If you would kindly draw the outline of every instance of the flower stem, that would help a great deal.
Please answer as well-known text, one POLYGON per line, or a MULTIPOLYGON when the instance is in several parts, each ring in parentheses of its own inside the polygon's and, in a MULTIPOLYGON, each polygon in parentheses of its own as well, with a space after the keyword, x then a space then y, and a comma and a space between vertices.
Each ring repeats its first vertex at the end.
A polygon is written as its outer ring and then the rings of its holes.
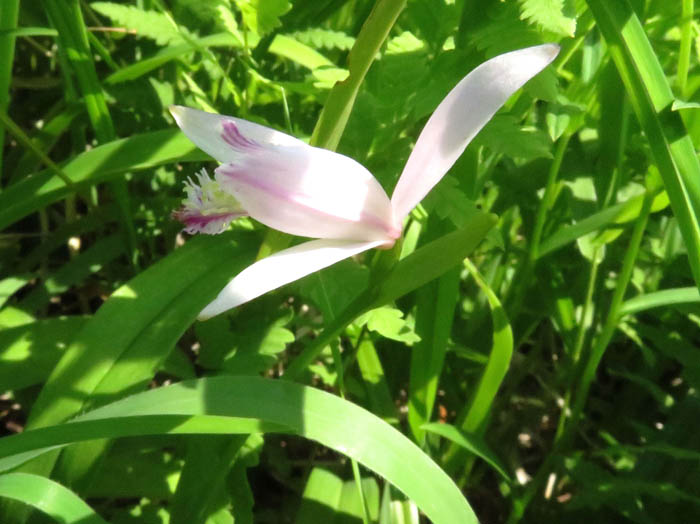
POLYGON ((677 80, 678 92, 679 96, 685 99, 688 95, 687 90, 687 80, 690 63, 692 40, 692 28, 694 5, 694 0, 682 0, 682 9, 680 26, 681 32, 678 61, 677 80))

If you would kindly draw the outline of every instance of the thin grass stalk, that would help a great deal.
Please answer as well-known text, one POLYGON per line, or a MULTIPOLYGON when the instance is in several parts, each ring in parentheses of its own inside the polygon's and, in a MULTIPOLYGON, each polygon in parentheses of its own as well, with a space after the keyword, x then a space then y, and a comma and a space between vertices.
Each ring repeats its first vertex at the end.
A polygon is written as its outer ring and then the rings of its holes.
POLYGON ((649 188, 646 193, 640 214, 635 224, 615 291, 611 302, 611 306, 602 331, 585 365, 575 399, 575 403, 570 418, 566 417, 567 413, 563 411, 560 420, 560 425, 563 429, 558 428, 553 447, 532 479, 521 497, 515 498, 507 524, 515 524, 521 521, 530 503, 538 492, 555 465, 562 451, 568 447, 587 399, 588 392, 598 366, 606 349, 616 329, 619 319, 624 297, 637 257, 650 212, 656 189, 649 188))
POLYGON ((537 211, 532 235, 526 255, 512 280, 511 286, 505 300, 507 304, 508 316, 512 319, 516 318, 521 308, 524 297, 534 273, 535 266, 539 255, 540 246, 548 213, 554 204, 558 193, 558 185, 557 181, 563 159, 571 137, 570 133, 565 133, 559 140, 548 174, 543 196, 541 200, 537 211))
MULTIPOLYGON (((59 41, 64 48, 66 56, 73 69, 91 125, 100 145, 116 139, 116 134, 103 91, 95 69, 91 54, 87 32, 78 0, 61 1, 53 0, 43 0, 42 4, 49 18, 59 33, 59 41)), ((121 223, 124 231, 125 240, 129 248, 131 263, 136 266, 137 256, 136 235, 130 208, 130 200, 125 180, 121 179, 109 183, 109 187, 119 207, 121 223)))
MULTIPOLYGON (((10 96, 9 91, 12 75, 12 66, 14 59, 15 42, 16 38, 15 34, 8 33, 17 27, 19 8, 19 0, 3 0, 0 4, 0 31, 9 31, 7 33, 0 35, 0 112, 6 112, 9 105, 10 96)), ((0 127, 0 182, 2 179, 3 154, 4 146, 5 128, 4 125, 0 127)))
POLYGON ((692 28, 694 5, 694 0, 682 0, 682 7, 680 27, 681 33, 679 48, 677 75, 676 81, 679 95, 684 99, 688 97, 687 88, 687 80, 690 63, 691 50, 693 38, 693 26, 692 28))
POLYGON ((619 278, 601 334, 597 338, 583 369, 575 397, 575 401, 571 416, 570 421, 561 438, 562 447, 567 447, 570 443, 581 416, 587 400, 589 391, 599 365, 605 352, 609 345, 616 330, 625 296, 637 258, 655 194, 655 190, 648 186, 640 214, 634 226, 619 278))

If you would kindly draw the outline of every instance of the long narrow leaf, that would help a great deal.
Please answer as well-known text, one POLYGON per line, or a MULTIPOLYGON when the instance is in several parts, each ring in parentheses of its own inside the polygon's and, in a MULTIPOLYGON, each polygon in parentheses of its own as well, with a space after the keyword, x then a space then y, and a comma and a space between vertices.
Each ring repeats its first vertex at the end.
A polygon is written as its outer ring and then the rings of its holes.
MULTIPOLYGON (((79 440, 141 434, 166 433, 214 433, 212 425, 218 423, 218 432, 241 432, 230 425, 241 421, 229 421, 227 417, 238 417, 259 423, 266 430, 287 427, 289 432, 317 441, 356 460, 385 478, 412 499, 431 521, 437 524, 476 523, 476 517, 460 491, 451 480, 429 457, 398 431, 374 415, 341 398, 322 391, 287 381, 240 376, 236 377, 217 377, 188 381, 138 394, 95 410, 67 424, 30 431, 0 440, 0 458, 79 440)), ((245 429, 251 431, 250 422, 245 429)))

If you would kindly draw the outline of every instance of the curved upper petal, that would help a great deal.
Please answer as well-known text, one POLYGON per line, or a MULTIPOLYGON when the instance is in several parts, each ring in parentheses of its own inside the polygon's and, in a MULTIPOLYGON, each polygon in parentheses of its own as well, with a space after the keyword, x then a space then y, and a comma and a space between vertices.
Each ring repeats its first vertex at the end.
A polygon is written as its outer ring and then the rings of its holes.
POLYGON ((551 62, 560 50, 555 44, 545 44, 499 55, 478 66, 457 84, 435 110, 420 135, 398 182, 392 197, 395 221, 399 224, 411 210, 440 180, 462 153, 471 140, 513 93, 551 62))
POLYGON ((400 228, 394 226, 391 202, 377 180, 362 165, 348 157, 304 144, 299 146, 279 146, 249 151, 235 162, 222 165, 216 171, 216 178, 222 188, 232 194, 250 216, 270 227, 290 234, 309 237, 360 240, 395 240, 400 234, 400 228))
POLYGON ((381 245, 382 241, 362 242, 324 239, 307 242, 284 250, 256 262, 234 277, 211 303, 204 308, 198 318, 204 320, 249 301, 261 295, 356 254, 381 245))
POLYGON ((171 105, 169 109, 178 125, 189 139, 201 149, 210 155, 221 163, 233 162, 248 150, 266 146, 288 145, 286 146, 304 145, 303 142, 291 136, 264 126, 233 117, 210 113, 182 106, 171 105))

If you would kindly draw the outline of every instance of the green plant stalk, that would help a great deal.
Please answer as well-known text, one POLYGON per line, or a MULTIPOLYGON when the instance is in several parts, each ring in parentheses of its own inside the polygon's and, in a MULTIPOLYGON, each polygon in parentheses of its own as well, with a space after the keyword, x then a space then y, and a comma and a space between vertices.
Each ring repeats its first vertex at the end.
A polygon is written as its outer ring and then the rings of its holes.
POLYGON ((331 91, 328 97, 312 135, 310 144, 327 149, 335 150, 339 142, 353 107, 355 99, 366 74, 399 15, 406 5, 406 0, 378 0, 364 24, 349 54, 348 59, 349 76, 343 81, 336 84, 331 91))
MULTIPOLYGON (((610 308, 601 332, 594 345, 584 367, 576 394, 575 401, 568 426, 564 431, 560 439, 563 448, 568 446, 579 422, 588 397, 589 391, 599 365, 606 350, 617 328, 626 291, 629 284, 651 210, 651 206, 654 196, 654 190, 648 187, 640 215, 634 226, 627 251, 624 258, 621 272, 611 302, 610 308)), ((566 418, 566 412, 561 417, 566 418)))
MULTIPOLYGON (((9 105, 9 91, 12 75, 12 67, 14 55, 16 35, 10 33, 0 34, 0 111, 5 112, 9 105)), ((4 0, 0 5, 0 31, 11 31, 17 28, 19 9, 19 0, 4 0)), ((4 125, 0 127, 0 180, 2 180, 3 152, 5 129, 4 125)))
POLYGON ((528 251, 528 263, 529 267, 533 267, 535 262, 539 257, 539 249, 548 213, 554 205, 558 192, 558 186, 557 181, 564 155, 568 146, 571 135, 566 133, 559 140, 549 171, 544 193, 538 209, 533 230, 532 239, 528 251))
POLYGON ((544 193, 537 211, 531 240, 529 244, 527 253, 516 273, 516 275, 512 280, 512 291, 506 299, 508 311, 510 318, 516 318, 518 314, 533 275, 536 262, 540 255, 540 246, 548 213, 555 203, 559 190, 559 185, 557 181, 562 162, 571 136, 568 132, 560 137, 549 171, 544 193))
MULTIPOLYGON (((594 306, 593 301, 597 280, 597 275, 600 262, 598 259, 598 254, 601 247, 594 248, 585 299, 582 310, 580 323, 577 332, 571 359, 571 367, 573 371, 578 368, 579 363, 587 332, 586 320, 594 306)), ((570 409, 573 388, 568 388, 564 397, 564 402, 558 422, 557 429, 554 440, 555 442, 560 438, 566 426, 567 415, 570 409)), ((573 372, 571 378, 575 378, 573 372)))
MULTIPOLYGON (((78 0, 41 0, 49 18, 59 33, 59 39, 76 76, 86 109, 97 140, 101 144, 116 140, 116 134, 102 88, 97 75, 91 55, 87 33, 78 0)), ((130 203, 125 179, 120 179, 110 183, 109 186, 118 205, 125 234, 125 239, 129 248, 131 263, 136 264, 136 234, 130 210, 130 203)))
POLYGON ((676 80, 679 94, 684 99, 688 97, 687 88, 687 80, 690 63, 691 50, 693 33, 692 28, 694 5, 694 0, 682 0, 681 25, 680 23, 681 35, 679 49, 677 76, 676 80))
POLYGON ((616 65, 632 106, 644 132, 661 175, 688 252, 688 259, 696 285, 700 286, 700 162, 697 157, 693 143, 678 112, 671 109, 674 97, 662 68, 645 33, 641 23, 627 0, 586 0, 607 43, 609 51, 616 65))
POLYGON ((0 109, 0 121, 3 131, 8 130, 21 144, 32 152, 48 168, 52 171, 72 190, 76 189, 75 185, 68 175, 56 164, 40 149, 32 141, 19 126, 18 127, 1 107, 0 109))

